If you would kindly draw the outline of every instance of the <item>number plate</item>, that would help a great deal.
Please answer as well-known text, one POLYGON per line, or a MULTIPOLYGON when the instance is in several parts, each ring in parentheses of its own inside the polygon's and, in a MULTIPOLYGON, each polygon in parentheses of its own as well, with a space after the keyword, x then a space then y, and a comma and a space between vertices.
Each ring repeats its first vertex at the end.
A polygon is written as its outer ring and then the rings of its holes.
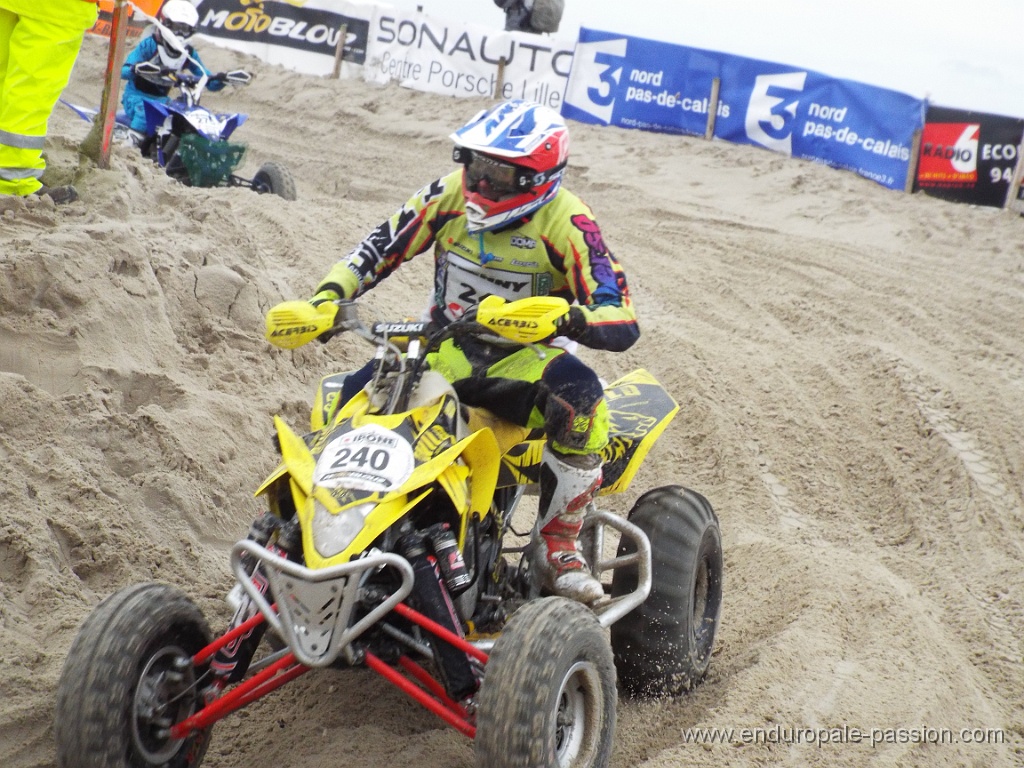
POLYGON ((368 424, 334 438, 326 445, 317 462, 314 478, 315 485, 332 489, 342 487, 365 491, 390 492, 401 486, 410 477, 415 465, 412 446, 401 436, 376 424, 368 424))

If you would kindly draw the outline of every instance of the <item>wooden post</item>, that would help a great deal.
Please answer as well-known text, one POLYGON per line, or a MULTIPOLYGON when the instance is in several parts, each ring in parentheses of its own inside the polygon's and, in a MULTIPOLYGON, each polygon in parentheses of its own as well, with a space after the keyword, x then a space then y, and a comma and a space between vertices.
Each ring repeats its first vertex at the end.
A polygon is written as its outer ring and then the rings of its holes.
POLYGON ((347 33, 347 24, 342 24, 339 29, 339 36, 335 52, 333 79, 339 79, 347 33))
POLYGON ((130 11, 128 0, 115 0, 113 12, 108 52, 108 60, 100 111, 101 121, 101 132, 97 167, 108 170, 113 131, 115 126, 120 80, 120 72, 124 59, 124 49, 130 11))
POLYGON ((497 100, 502 98, 501 94, 503 89, 503 85, 505 68, 507 63, 506 59, 503 55, 498 61, 497 70, 497 74, 493 98, 497 100))
POLYGON ((720 94, 721 79, 718 77, 713 78, 711 92, 709 98, 709 102, 705 136, 705 140, 710 140, 714 137, 714 133, 720 94))
POLYGON ((913 135, 907 174, 904 189, 905 193, 912 194, 916 180, 916 172, 919 161, 920 146, 922 137, 922 132, 920 129, 915 131, 913 135))
POLYGON ((1002 207, 1021 212, 1024 215, 1024 208, 1017 202, 1019 199, 1019 191, 1024 180, 1024 135, 1017 147, 1017 161, 1012 179, 1008 189, 1006 198, 1002 207))

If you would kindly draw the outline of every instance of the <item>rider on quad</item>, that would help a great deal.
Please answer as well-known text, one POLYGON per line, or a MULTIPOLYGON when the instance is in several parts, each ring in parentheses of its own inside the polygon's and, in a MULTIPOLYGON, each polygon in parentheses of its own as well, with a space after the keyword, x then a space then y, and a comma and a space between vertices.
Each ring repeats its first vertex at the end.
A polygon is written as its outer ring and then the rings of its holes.
MULTIPOLYGON (((122 98, 122 104, 130 120, 130 126, 135 140, 146 154, 147 149, 146 122, 144 104, 146 100, 168 103, 171 84, 164 78, 157 79, 144 76, 136 71, 139 64, 146 63, 155 65, 167 73, 179 73, 186 70, 198 76, 211 73, 204 67, 196 49, 186 43, 195 32, 199 21, 198 10, 187 0, 166 0, 156 19, 180 41, 184 48, 178 47, 173 40, 163 35, 159 26, 154 26, 151 34, 144 37, 126 58, 121 71, 121 78, 127 81, 122 98)), ((212 76, 206 87, 208 91, 219 91, 225 87, 225 81, 212 76)))
MULTIPOLYGON (((406 261, 432 248, 436 265, 429 319, 443 327, 492 294, 511 301, 537 295, 561 296, 572 304, 556 335, 542 346, 543 355, 530 348, 446 342, 431 365, 453 383, 462 403, 483 408, 517 425, 545 429, 546 439, 539 481, 540 490, 536 566, 547 591, 590 604, 604 596, 602 585, 591 573, 576 544, 587 506, 602 483, 600 451, 608 443, 608 413, 599 376, 572 353, 576 342, 596 350, 623 351, 640 336, 623 269, 607 247, 590 208, 561 185, 569 152, 569 130, 557 112, 539 104, 514 99, 481 113, 451 135, 458 170, 425 186, 331 269, 310 301, 316 306, 343 298, 349 300, 371 289, 406 261)), ((345 380, 342 403, 354 396, 372 377, 372 362, 345 380)))

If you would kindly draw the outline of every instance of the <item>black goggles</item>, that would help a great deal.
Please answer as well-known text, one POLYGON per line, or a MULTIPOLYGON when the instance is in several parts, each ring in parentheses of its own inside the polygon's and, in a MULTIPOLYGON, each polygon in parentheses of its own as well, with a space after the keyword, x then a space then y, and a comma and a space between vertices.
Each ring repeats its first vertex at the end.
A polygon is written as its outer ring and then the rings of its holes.
POLYGON ((164 25, 168 30, 176 36, 182 39, 186 39, 192 36, 196 29, 191 25, 184 22, 165 22, 164 25))
POLYGON ((481 181, 486 180, 490 191, 498 195, 506 195, 527 191, 546 180, 545 174, 536 174, 532 171, 484 154, 476 152, 460 147, 454 147, 452 160, 465 166, 466 180, 468 188, 475 188, 481 181), (539 181, 538 176, 543 177, 539 181))

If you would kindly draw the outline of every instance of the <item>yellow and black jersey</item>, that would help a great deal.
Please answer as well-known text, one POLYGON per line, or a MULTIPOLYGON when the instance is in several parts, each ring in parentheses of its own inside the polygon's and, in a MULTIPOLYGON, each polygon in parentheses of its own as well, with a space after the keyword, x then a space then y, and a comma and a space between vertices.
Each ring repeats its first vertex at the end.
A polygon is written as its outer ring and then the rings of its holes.
POLYGON ((420 189, 397 213, 370 233, 351 253, 336 264, 319 287, 352 299, 377 284, 406 261, 433 248, 436 274, 430 314, 440 323, 454 319, 489 295, 498 295, 510 301, 528 296, 549 295, 560 296, 583 309, 588 326, 576 339, 587 347, 616 351, 628 348, 640 336, 623 269, 607 247, 590 208, 571 192, 561 187, 554 199, 530 215, 496 231, 470 233, 467 228, 461 169, 420 189))

